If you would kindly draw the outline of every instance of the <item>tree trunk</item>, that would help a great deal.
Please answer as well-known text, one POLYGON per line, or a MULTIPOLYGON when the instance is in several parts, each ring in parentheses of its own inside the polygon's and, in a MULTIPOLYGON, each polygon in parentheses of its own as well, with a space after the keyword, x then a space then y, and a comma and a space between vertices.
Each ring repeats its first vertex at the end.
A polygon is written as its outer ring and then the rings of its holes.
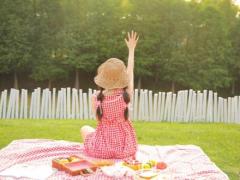
POLYGON ((52 87, 52 80, 48 80, 48 87, 50 91, 52 87))
POLYGON ((75 88, 78 89, 79 89, 79 69, 76 69, 75 74, 75 88))
POLYGON ((18 89, 18 80, 17 73, 18 72, 14 71, 14 88, 17 89, 18 89))
POLYGON ((233 81, 232 85, 231 94, 234 95, 235 93, 235 81, 233 81))
POLYGON ((138 78, 138 83, 137 87, 140 92, 142 82, 141 81, 141 77, 138 78))
POLYGON ((175 93, 175 82, 173 80, 171 84, 171 89, 172 93, 175 93))
POLYGON ((158 76, 155 76, 154 79, 154 86, 153 84, 154 89, 157 89, 158 83, 158 76))

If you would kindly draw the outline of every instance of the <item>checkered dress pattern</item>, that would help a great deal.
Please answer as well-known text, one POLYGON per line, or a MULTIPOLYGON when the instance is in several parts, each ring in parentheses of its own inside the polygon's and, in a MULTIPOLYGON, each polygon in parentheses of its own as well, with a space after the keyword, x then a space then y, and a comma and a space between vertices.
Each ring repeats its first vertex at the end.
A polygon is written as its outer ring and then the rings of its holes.
POLYGON ((123 89, 117 89, 110 95, 104 96, 103 102, 101 103, 97 100, 97 96, 94 97, 95 101, 95 106, 96 110, 99 105, 102 105, 103 116, 101 120, 98 124, 95 132, 88 135, 85 140, 84 145, 86 153, 93 157, 102 158, 116 158, 121 159, 123 158, 134 157, 137 150, 137 146, 136 135, 133 127, 130 120, 125 120, 124 115, 124 110, 128 105, 124 102, 123 95, 123 89))

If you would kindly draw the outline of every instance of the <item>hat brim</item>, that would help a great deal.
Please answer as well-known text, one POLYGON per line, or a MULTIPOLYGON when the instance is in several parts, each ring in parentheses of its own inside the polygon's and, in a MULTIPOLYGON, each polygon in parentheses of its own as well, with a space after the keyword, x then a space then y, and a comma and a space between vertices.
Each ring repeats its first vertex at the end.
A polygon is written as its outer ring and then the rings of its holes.
POLYGON ((98 86, 103 88, 105 89, 109 89, 124 88, 128 86, 129 84, 129 79, 126 73, 125 77, 119 77, 119 79, 117 80, 111 80, 109 79, 107 80, 102 77, 101 74, 97 74, 99 75, 95 76, 94 81, 98 86))

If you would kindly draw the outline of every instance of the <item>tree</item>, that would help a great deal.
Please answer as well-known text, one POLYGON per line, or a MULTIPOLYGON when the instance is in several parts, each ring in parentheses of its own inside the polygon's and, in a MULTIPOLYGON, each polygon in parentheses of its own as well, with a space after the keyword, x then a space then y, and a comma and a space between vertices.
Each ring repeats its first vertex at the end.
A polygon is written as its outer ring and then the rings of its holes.
POLYGON ((0 6, 0 19, 1 23, 0 30, 0 73, 13 73, 14 77, 14 87, 18 89, 18 73, 26 69, 27 69, 29 62, 31 58, 31 48, 29 36, 32 32, 32 29, 30 21, 31 19, 31 0, 26 0, 24 1, 20 0, 12 1, 2 0, 0 6))
POLYGON ((236 22, 234 26, 232 27, 230 35, 231 40, 231 44, 233 48, 232 60, 229 66, 230 71, 233 79, 232 84, 232 94, 235 94, 235 86, 236 82, 240 80, 240 30, 239 32, 240 26, 240 21, 239 16, 237 19, 236 17, 236 22))
MULTIPOLYGON (((117 40, 121 34, 121 30, 118 28, 117 24, 120 18, 118 15, 117 5, 118 1, 115 2, 107 0, 99 1, 89 0, 91 1, 76 0, 72 0, 65 3, 67 18, 66 18, 65 41, 65 46, 67 57, 64 63, 71 67, 73 69, 75 69, 75 87, 79 89, 79 71, 94 72, 99 64, 114 55, 118 57, 119 53, 114 54, 118 48, 119 43, 117 40)), ((123 38, 121 43, 124 44, 123 38)))
POLYGON ((52 1, 44 0, 33 0, 33 6, 34 10, 33 15, 34 33, 32 37, 32 46, 34 47, 32 51, 34 61, 32 62, 33 66, 31 77, 37 81, 41 81, 48 80, 48 86, 50 89, 54 80, 66 78, 68 74, 68 70, 62 61, 66 56, 64 49, 63 43, 64 43, 63 39, 64 35, 63 31, 64 27, 63 12, 62 8, 58 0, 50 0, 52 1))
MULTIPOLYGON (((226 87, 230 85, 231 80, 231 76, 229 75, 229 71, 228 67, 231 60, 231 55, 232 51, 230 42, 228 36, 228 30, 224 15, 219 10, 217 7, 206 4, 205 8, 203 3, 203 8, 200 12, 201 18, 199 18, 201 22, 199 30, 202 35, 198 37, 198 41, 202 47, 200 50, 202 56, 198 56, 201 63, 200 69, 198 70, 199 76, 205 79, 200 81, 202 81, 202 88, 211 88, 215 90, 220 87, 226 87)), ((197 79, 200 80, 200 78, 197 79)))
POLYGON ((162 71, 161 75, 164 80, 171 82, 171 89, 174 93, 176 88, 176 83, 181 84, 187 86, 191 76, 188 68, 185 67, 191 67, 191 62, 188 55, 188 42, 191 36, 192 24, 192 17, 194 13, 191 8, 190 5, 185 2, 181 1, 165 1, 164 7, 161 18, 162 20, 160 34, 161 32, 161 42, 159 42, 160 49, 158 61, 162 68, 156 71, 159 75, 159 71, 162 71))

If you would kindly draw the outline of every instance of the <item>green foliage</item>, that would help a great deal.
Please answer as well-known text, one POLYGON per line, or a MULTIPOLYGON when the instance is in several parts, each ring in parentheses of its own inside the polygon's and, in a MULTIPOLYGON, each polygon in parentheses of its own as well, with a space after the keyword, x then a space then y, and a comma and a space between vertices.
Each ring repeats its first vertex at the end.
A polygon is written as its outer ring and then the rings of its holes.
POLYGON ((230 64, 231 74, 234 80, 238 79, 240 74, 240 30, 239 32, 240 26, 240 19, 239 17, 237 21, 232 28, 230 35, 231 42, 233 47, 233 51, 231 63, 230 64))
POLYGON ((183 0, 151 0, 151 4, 148 0, 102 0, 98 1, 92 0, 28 0, 15 2, 3 0, 0 5, 0 18, 1 22, 0 31, 0 73, 12 73, 32 68, 30 74, 32 78, 38 81, 48 80, 52 81, 65 78, 73 71, 96 72, 97 66, 112 56, 127 61, 127 50, 124 41, 127 32, 133 29, 141 35, 136 51, 135 72, 135 77, 145 77, 156 81, 162 80, 190 88, 199 89, 211 89, 226 88, 239 79, 240 73, 239 53, 240 46, 239 19, 237 15, 239 8, 233 5, 231 0, 202 0, 201 2, 194 0, 187 2, 183 0))
POLYGON ((63 38, 64 20, 62 19, 63 15, 63 10, 58 0, 54 0, 50 1, 46 0, 35 0, 33 4, 34 9, 33 14, 33 19, 32 24, 33 22, 34 32, 32 38, 32 46, 34 47, 32 52, 34 61, 32 63, 33 67, 31 77, 34 79, 39 81, 48 80, 53 81, 51 80, 61 79, 67 76, 68 72, 65 65, 63 65, 62 60, 65 56, 65 53, 63 48, 63 44, 64 40, 63 38))
POLYGON ((31 49, 32 49, 30 40, 30 36, 32 31, 31 22, 31 9, 30 0, 24 0, 26 1, 18 0, 14 1, 2 0, 0 4, 0 23, 1 21, 0 30, 0 73, 7 73, 13 71, 21 71, 25 69, 30 61, 31 57, 31 49))

